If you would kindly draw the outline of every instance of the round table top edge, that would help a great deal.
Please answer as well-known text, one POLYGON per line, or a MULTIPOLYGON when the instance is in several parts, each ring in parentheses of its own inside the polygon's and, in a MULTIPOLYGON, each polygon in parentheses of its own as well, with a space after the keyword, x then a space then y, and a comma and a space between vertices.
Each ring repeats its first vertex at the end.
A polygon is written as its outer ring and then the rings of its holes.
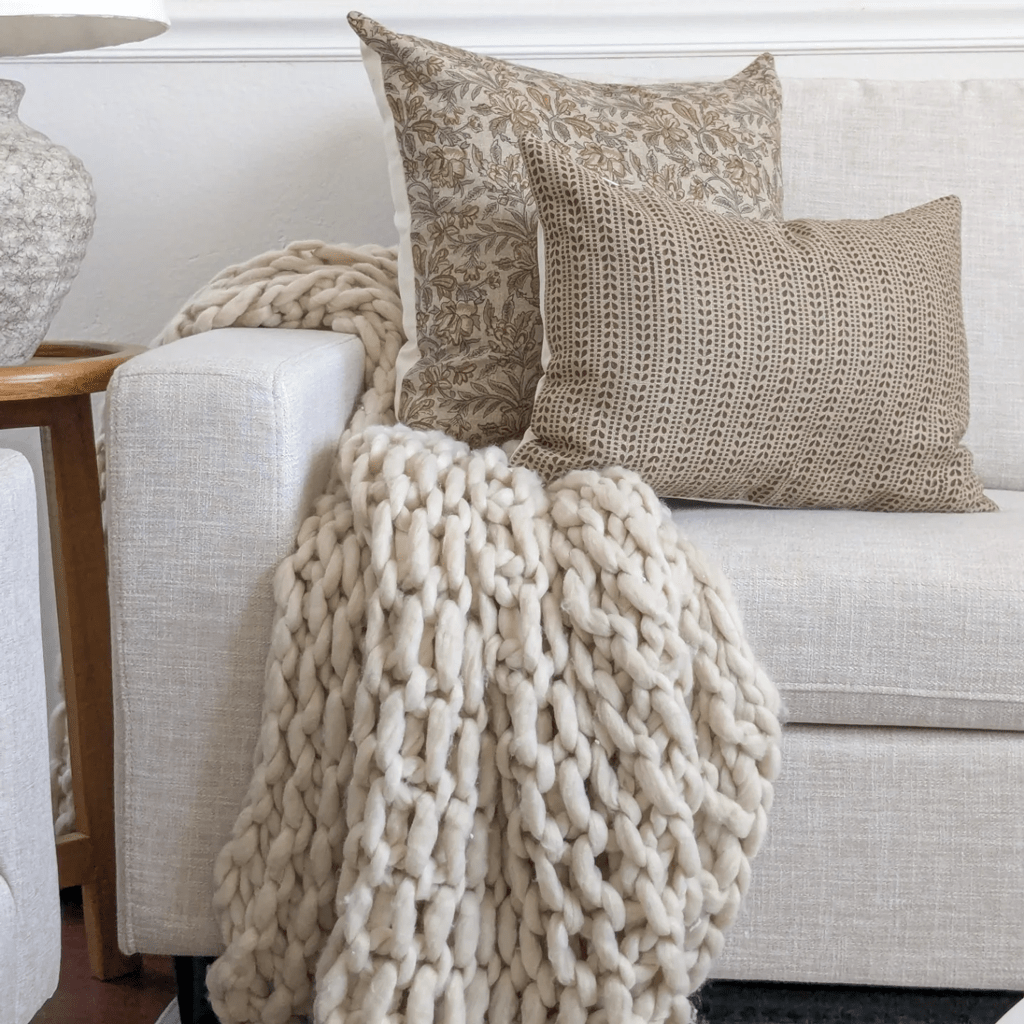
POLYGON ((129 359, 147 350, 146 346, 87 341, 48 341, 43 343, 32 358, 25 363, 13 366, 0 366, 0 401, 14 401, 38 398, 56 398, 101 392, 105 390, 115 369, 129 359))

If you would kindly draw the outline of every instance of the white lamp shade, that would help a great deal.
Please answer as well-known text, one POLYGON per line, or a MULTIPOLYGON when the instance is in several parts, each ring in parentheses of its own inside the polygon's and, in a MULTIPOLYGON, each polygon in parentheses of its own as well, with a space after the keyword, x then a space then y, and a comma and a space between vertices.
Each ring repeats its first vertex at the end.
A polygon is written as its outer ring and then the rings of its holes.
POLYGON ((18 56, 99 48, 150 38, 164 31, 169 23, 162 0, 38 0, 0 0, 0 56, 18 56))

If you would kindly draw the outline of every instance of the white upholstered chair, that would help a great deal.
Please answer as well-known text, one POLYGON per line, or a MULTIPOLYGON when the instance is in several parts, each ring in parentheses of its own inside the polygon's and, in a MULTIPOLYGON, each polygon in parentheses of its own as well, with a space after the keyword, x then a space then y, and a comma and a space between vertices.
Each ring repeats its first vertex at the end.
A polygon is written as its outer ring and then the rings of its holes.
POLYGON ((49 782, 46 701, 40 616, 36 502, 32 470, 22 454, 0 448, 0 1024, 26 1024, 53 993, 58 983, 61 951, 60 903, 49 782))

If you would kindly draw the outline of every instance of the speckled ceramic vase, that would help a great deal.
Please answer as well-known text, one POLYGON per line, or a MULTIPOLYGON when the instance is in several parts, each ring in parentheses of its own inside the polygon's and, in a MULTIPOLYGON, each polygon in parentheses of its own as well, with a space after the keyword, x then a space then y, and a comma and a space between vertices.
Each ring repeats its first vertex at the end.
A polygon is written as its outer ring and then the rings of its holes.
POLYGON ((90 177, 79 159, 40 133, 24 125, 16 114, 25 89, 18 81, 0 80, 0 365, 19 365, 29 360, 39 346, 80 268, 94 224, 94 196, 90 177))

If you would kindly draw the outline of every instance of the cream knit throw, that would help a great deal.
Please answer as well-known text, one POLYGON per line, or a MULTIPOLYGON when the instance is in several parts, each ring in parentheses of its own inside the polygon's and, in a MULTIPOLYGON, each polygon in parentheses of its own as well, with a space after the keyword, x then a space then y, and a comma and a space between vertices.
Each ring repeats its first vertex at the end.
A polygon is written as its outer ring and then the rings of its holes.
POLYGON ((474 451, 440 433, 418 433, 394 422, 394 363, 402 338, 394 251, 375 247, 348 249, 310 241, 229 269, 189 303, 161 341, 218 326, 305 326, 359 334, 366 348, 365 393, 340 444, 332 478, 275 577, 276 607, 254 778, 231 838, 216 861, 216 902, 227 950, 208 973, 213 1006, 223 1021, 281 1024, 313 1014, 318 1024, 512 1024, 615 1024, 692 1020, 688 996, 706 977, 750 880, 749 864, 764 836, 779 762, 778 696, 748 648, 725 580, 678 532, 650 488, 628 471, 576 472, 548 488, 496 448, 474 451))

